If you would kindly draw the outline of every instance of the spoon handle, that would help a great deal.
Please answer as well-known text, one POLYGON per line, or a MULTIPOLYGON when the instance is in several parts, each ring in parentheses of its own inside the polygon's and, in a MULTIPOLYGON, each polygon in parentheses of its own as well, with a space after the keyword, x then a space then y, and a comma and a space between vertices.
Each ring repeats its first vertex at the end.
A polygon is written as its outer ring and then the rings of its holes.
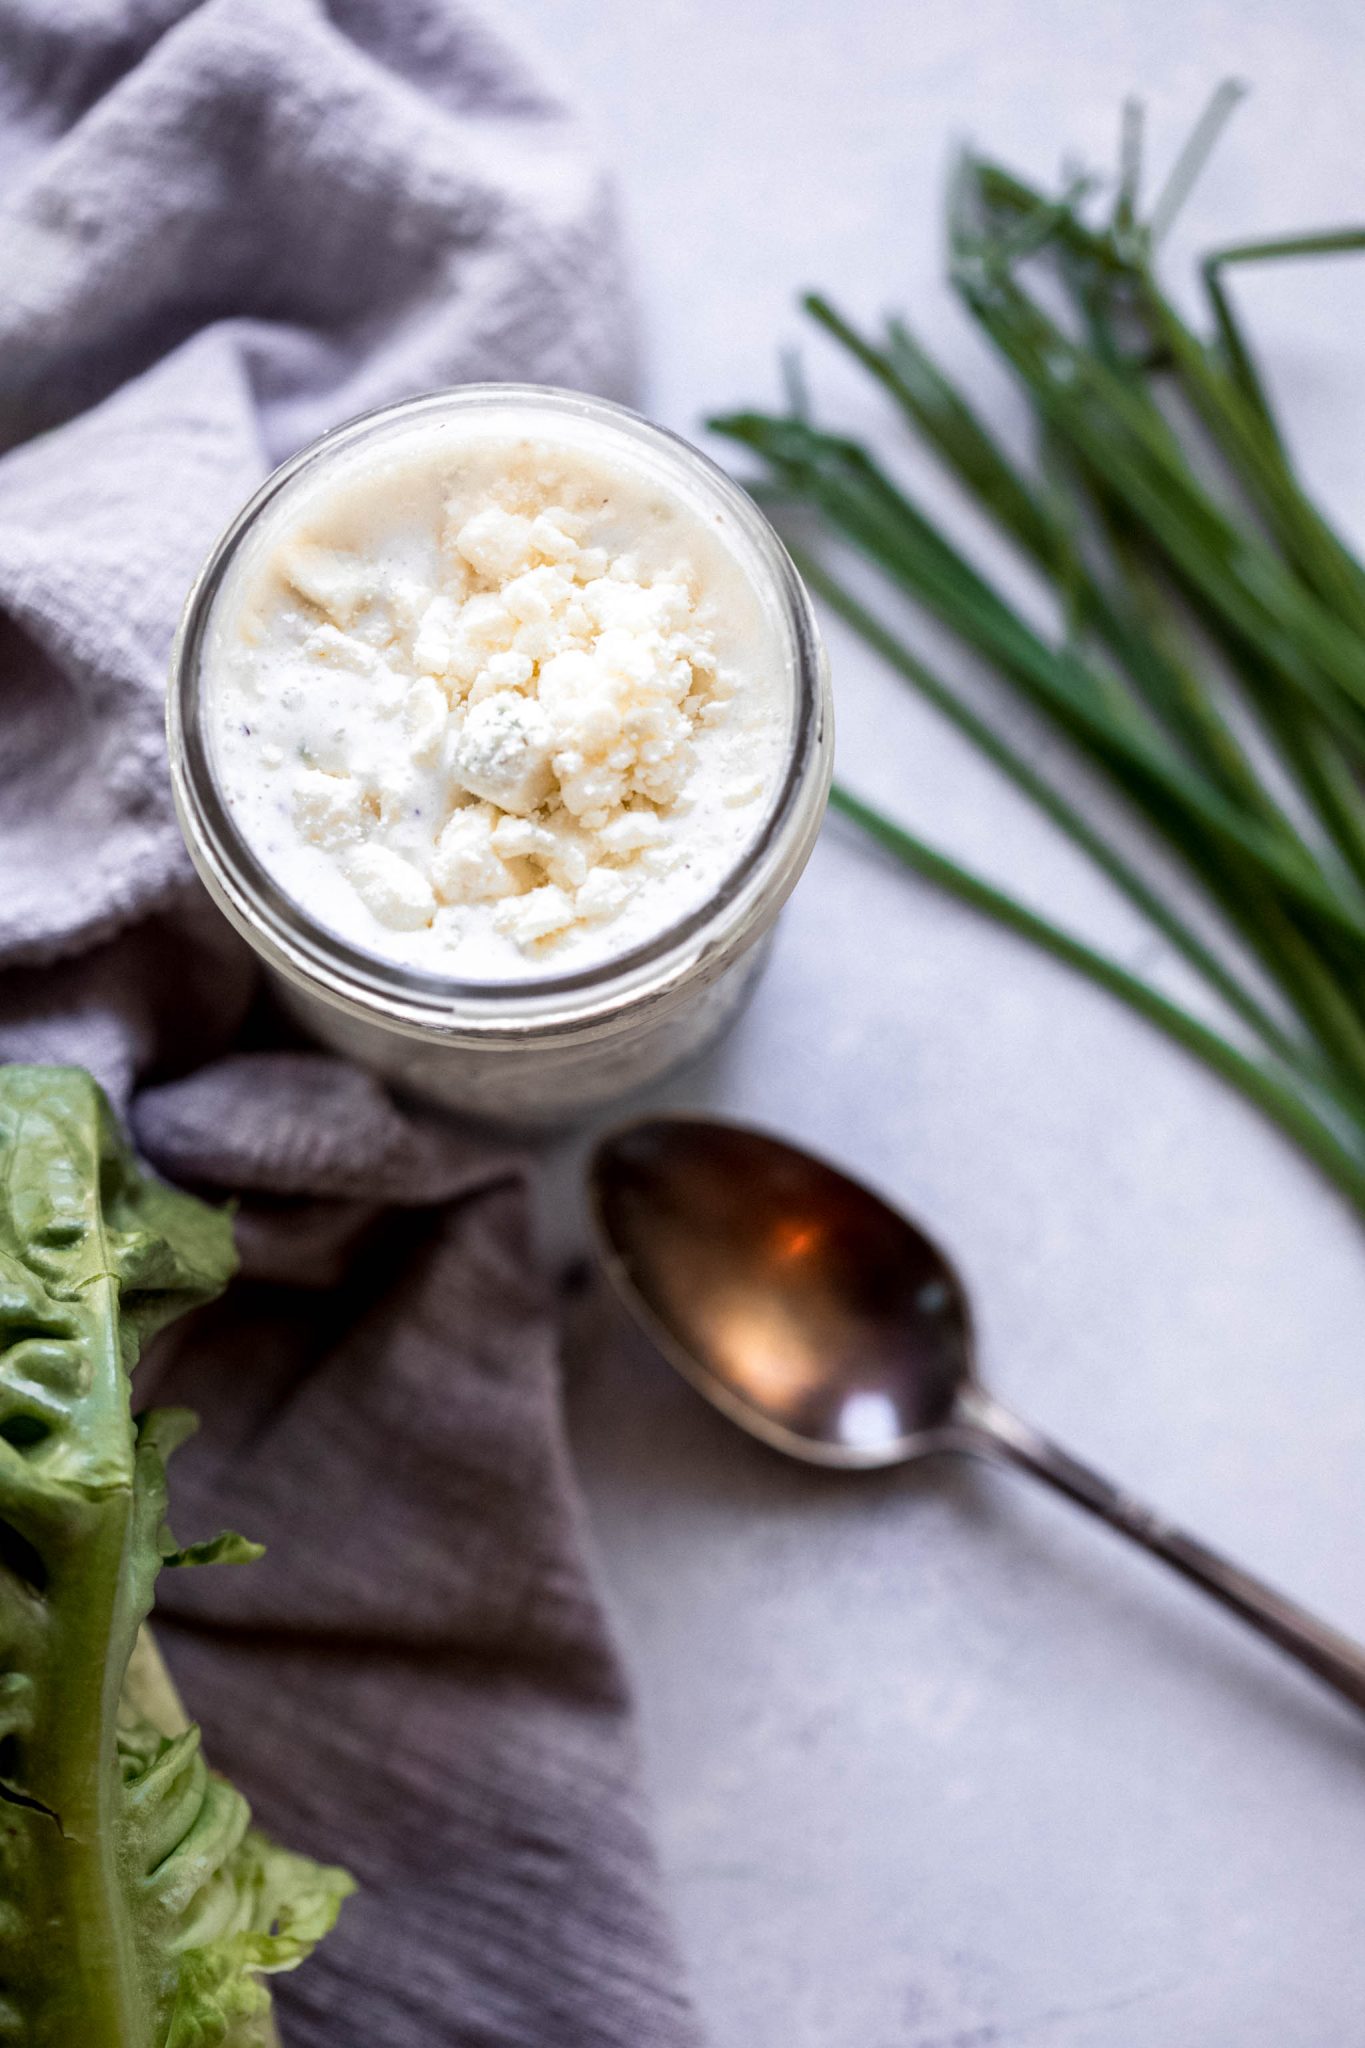
POLYGON ((1130 1496, 1010 1412, 979 1387, 963 1390, 954 1415, 953 1442, 957 1448, 1002 1461, 1032 1473, 1153 1553, 1300 1662, 1357 1707, 1365 1708, 1365 1649, 1130 1496))

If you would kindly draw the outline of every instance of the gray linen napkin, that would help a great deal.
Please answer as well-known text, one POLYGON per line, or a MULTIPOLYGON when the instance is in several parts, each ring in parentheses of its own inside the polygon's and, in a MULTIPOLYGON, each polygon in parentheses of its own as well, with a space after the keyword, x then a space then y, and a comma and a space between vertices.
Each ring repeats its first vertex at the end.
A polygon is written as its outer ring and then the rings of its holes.
POLYGON ((593 1590, 560 1426, 551 1319, 525 1241, 522 1161, 394 1105, 370 1077, 289 1041, 242 948, 193 883, 169 802, 161 729, 164 665, 183 592, 211 539, 269 463, 336 418, 415 388, 492 375, 621 389, 629 334, 609 202, 562 109, 481 19, 436 0, 2 0, 0 47, 0 1058, 79 1061, 104 1081, 148 1158, 172 1179, 239 1196, 244 1279, 144 1369, 142 1394, 198 1407, 206 1428, 177 1459, 174 1502, 182 1531, 237 1524, 272 1545, 253 1570, 180 1575, 166 1588, 164 1647, 217 1758, 282 1838, 354 1868, 365 1887, 318 1958, 280 1988, 284 2032, 294 2047, 685 2048, 693 2042, 640 1810, 628 1699, 593 1590))

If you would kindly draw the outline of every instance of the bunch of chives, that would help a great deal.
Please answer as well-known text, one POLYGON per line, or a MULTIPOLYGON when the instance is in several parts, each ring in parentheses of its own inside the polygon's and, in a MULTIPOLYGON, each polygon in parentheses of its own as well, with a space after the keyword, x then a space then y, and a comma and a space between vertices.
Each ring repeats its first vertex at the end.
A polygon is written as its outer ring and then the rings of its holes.
POLYGON ((1214 98, 1145 219, 1138 214, 1139 123, 1127 109, 1116 199, 1098 222, 1086 180, 1050 197, 983 157, 964 155, 949 188, 950 276, 965 306, 1023 389, 1036 428, 1037 464, 1031 475, 1006 454, 944 369, 899 318, 868 338, 818 295, 804 301, 809 315, 879 382, 906 423, 1056 593, 1059 631, 1040 634, 860 443, 820 428, 795 381, 786 413, 739 412, 711 423, 760 458, 764 499, 813 507, 822 526, 935 616, 1089 764, 1195 886, 1207 909, 1207 938, 1088 813, 1026 760, 992 717, 931 667, 819 557, 796 551, 809 585, 1074 841, 1206 984, 1229 1021, 1219 1029, 838 785, 833 801, 904 864, 1087 975, 1201 1058, 1287 1132, 1363 1213, 1365 1209, 1365 569, 1300 483, 1224 283, 1232 265, 1365 249, 1365 228, 1348 228, 1223 248, 1203 261, 1209 333, 1185 323, 1158 283, 1154 254, 1238 93, 1227 85, 1214 98))

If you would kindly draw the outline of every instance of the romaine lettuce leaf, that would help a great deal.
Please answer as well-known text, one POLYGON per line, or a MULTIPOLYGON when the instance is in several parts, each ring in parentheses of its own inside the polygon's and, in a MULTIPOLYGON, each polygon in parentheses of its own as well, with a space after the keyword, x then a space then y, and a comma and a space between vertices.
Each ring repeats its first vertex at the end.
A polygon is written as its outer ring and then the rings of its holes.
POLYGON ((333 1923, 351 1880, 276 1848, 252 1829, 245 1800, 204 1764, 197 1730, 156 1724, 128 1671, 162 1566, 245 1560, 258 1551, 229 1533, 182 1550, 167 1526, 166 1459, 194 1425, 184 1410, 133 1418, 129 1375, 143 1341, 176 1315, 219 1292, 235 1267, 228 1216, 140 1173, 95 1082, 79 1069, 0 1068, 0 2042, 42 2048, 251 2048, 268 2040, 266 1973, 295 1967, 333 1923))

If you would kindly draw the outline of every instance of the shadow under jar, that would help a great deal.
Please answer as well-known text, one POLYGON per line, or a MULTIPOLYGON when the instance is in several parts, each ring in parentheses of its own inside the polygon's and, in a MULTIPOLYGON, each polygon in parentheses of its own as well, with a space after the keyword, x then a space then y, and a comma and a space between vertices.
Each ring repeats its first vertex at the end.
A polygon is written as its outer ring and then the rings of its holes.
POLYGON ((748 495, 690 445, 612 403, 539 387, 481 384, 428 395, 363 416, 325 436, 274 473, 220 539, 191 592, 174 652, 167 721, 174 792, 189 851, 214 900, 265 963, 288 1010, 317 1038, 412 1091, 489 1120, 558 1124, 640 1088, 698 1052, 736 1017, 753 988, 773 925, 815 842, 829 791, 833 742, 827 666, 806 591, 776 535, 748 495), (598 764, 611 786, 604 800, 575 748, 574 677, 624 693, 626 740, 598 764), (472 673, 467 631, 527 610, 546 587, 579 635, 569 662, 537 647, 535 616, 507 630, 502 662, 472 673), (701 666, 667 704, 632 697, 623 673, 670 673, 657 649, 693 646, 701 666), (667 599, 701 637, 673 642, 656 629, 667 599), (385 895, 396 843, 412 887, 385 895), (676 757, 666 747, 638 737, 657 730, 682 736, 676 757), (573 922, 540 934, 544 906, 573 922), (410 741, 422 768, 392 767, 410 741))

